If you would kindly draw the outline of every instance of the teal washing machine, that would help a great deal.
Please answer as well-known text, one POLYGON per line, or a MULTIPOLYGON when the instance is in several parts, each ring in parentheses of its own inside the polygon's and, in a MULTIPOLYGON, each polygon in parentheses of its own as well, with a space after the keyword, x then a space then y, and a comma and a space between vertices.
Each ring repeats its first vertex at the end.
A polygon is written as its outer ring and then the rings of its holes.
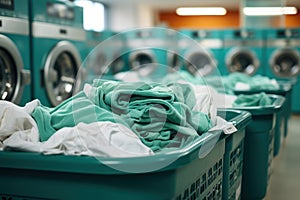
POLYGON ((218 69, 217 67, 218 63, 218 58, 220 58, 220 53, 222 53, 222 41, 219 36, 218 33, 211 30, 200 30, 184 29, 179 31, 182 35, 179 45, 181 54, 182 62, 182 69, 187 71, 194 75, 202 76, 206 76, 210 74, 214 71, 218 69))
POLYGON ((125 49, 122 55, 123 59, 128 70, 135 71, 141 75, 141 79, 143 77, 150 79, 154 81, 159 81, 169 72, 171 66, 175 61, 169 57, 176 58, 176 55, 170 46, 173 37, 172 36, 173 33, 168 30, 168 29, 158 27, 154 28, 147 28, 131 30, 121 34, 125 36, 125 49))
POLYGON ((114 34, 110 31, 100 32, 90 30, 86 32, 86 40, 87 48, 86 52, 87 58, 84 62, 83 64, 89 71, 91 73, 95 74, 95 76, 99 76, 107 71, 107 63, 109 59, 108 56, 109 56, 107 46, 102 42, 111 37, 114 34), (104 44, 106 48, 102 47, 104 44))
POLYGON ((224 57, 221 66, 225 69, 224 74, 228 74, 234 72, 239 72, 244 73, 250 75, 260 74, 261 75, 265 75, 265 69, 262 64, 263 58, 264 37, 263 30, 255 29, 228 29, 223 31, 224 39, 224 46, 223 51, 224 51, 223 55, 224 57))
POLYGON ((101 78, 112 79, 114 74, 119 72, 123 70, 124 66, 124 62, 121 58, 121 56, 125 43, 124 39, 116 32, 109 30, 105 30, 100 32, 94 31, 87 31, 87 41, 86 39, 87 47, 87 52, 86 50, 87 58, 83 64, 84 69, 88 76, 88 78, 91 81, 96 78, 101 78))
POLYGON ((40 100, 42 104, 50 107, 55 106, 72 96, 77 73, 82 61, 81 56, 85 53, 80 53, 84 48, 86 36, 83 27, 83 9, 68 1, 48 0, 30 0, 29 9, 30 7, 31 39, 31 62, 33 94, 33 98, 40 100))
POLYGON ((266 64, 266 75, 272 78, 283 81, 289 81, 294 83, 292 93, 292 111, 295 112, 300 113, 300 98, 299 94, 300 90, 300 83, 299 79, 300 71, 300 29, 271 29, 266 31, 266 46, 265 50, 266 64))
POLYGON ((223 41, 221 32, 218 30, 181 30, 181 33, 185 34, 189 37, 194 40, 199 44, 201 48, 189 48, 189 44, 185 47, 187 48, 183 48, 184 54, 184 60, 183 64, 186 69, 193 74, 196 73, 195 69, 200 70, 201 74, 206 75, 215 70, 217 70, 219 65, 221 61, 221 55, 223 51, 223 41))
MULTIPOLYGON (((103 58, 105 68, 105 75, 113 77, 113 75, 117 73, 125 70, 126 66, 125 67, 125 62, 122 57, 121 55, 123 54, 126 44, 124 35, 120 34, 117 32, 109 30, 105 30, 105 31, 100 32, 100 42, 97 46, 95 50, 96 56, 100 58, 97 60, 101 60, 101 58, 103 58)), ((97 65, 101 68, 103 66, 97 65)))
POLYGON ((31 100, 30 77, 30 52, 29 29, 28 3, 26 0, 20 1, 7 0, 5 1, 0 1, 0 90, 1 100, 5 100, 10 101, 19 105, 23 105, 31 100))

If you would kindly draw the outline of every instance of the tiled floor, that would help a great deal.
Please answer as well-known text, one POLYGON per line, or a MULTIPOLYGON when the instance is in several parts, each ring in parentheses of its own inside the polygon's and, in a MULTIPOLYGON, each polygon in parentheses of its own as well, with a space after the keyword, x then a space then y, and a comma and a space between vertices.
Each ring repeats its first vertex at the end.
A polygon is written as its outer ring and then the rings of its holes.
POLYGON ((283 142, 278 156, 274 159, 273 166, 273 172, 271 176, 268 191, 265 200, 281 200, 285 199, 290 200, 300 200, 300 115, 292 115, 292 116, 289 122, 289 132, 286 138, 283 142))

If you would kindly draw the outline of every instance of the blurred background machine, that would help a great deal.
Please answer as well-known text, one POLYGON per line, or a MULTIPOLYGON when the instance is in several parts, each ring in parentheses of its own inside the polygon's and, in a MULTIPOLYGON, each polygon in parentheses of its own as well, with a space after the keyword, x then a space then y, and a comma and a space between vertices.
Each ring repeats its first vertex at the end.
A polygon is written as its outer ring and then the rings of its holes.
POLYGON ((124 61, 121 57, 122 51, 124 50, 125 44, 124 38, 116 32, 108 30, 102 31, 101 32, 90 30, 86 32, 87 39, 86 40, 87 47, 85 51, 86 51, 86 58, 83 63, 84 73, 88 73, 89 79, 94 78, 109 78, 113 78, 113 74, 120 72, 125 66, 124 61))
POLYGON ((92 72, 96 74, 99 76, 104 73, 107 69, 106 70, 107 63, 109 59, 109 49, 105 49, 108 47, 103 45, 103 42, 113 36, 113 32, 109 31, 99 32, 91 30, 90 30, 86 32, 86 37, 87 51, 86 53, 87 57, 85 62, 89 62, 87 63, 83 63, 89 65, 89 67, 93 68, 92 72), (103 47, 100 46, 102 45, 103 47))
POLYGON ((286 80, 292 81, 295 85, 293 86, 292 97, 292 111, 300 113, 300 95, 299 97, 300 87, 299 77, 300 71, 300 29, 270 29, 266 31, 266 40, 265 57, 265 61, 266 75, 272 78, 283 81, 286 80))
POLYGON ((33 98, 38 98, 44 106, 56 106, 64 100, 72 96, 74 83, 75 81, 77 72, 81 64, 83 53, 79 55, 85 45, 85 32, 83 28, 83 9, 74 5, 73 3, 68 1, 48 0, 30 0, 29 9, 30 7, 31 36, 32 34, 31 43, 31 64, 32 74, 33 98))
POLYGON ((263 30, 259 29, 227 29, 223 31, 224 37, 224 50, 223 57, 224 55, 223 61, 220 67, 226 69, 224 75, 230 73, 235 72, 239 72, 244 73, 250 75, 259 74, 264 75, 265 73, 264 67, 261 64, 261 60, 263 60, 263 30))
POLYGON ((174 64, 174 60, 172 60, 177 58, 173 57, 171 61, 169 59, 172 52, 170 48, 170 39, 168 38, 169 34, 167 30, 163 28, 147 28, 143 29, 137 29, 122 33, 124 35, 126 43, 126 49, 122 55, 126 65, 130 68, 128 69, 140 73, 141 77, 145 77, 147 76, 152 79, 160 78, 164 77, 167 72, 169 67, 174 64))
POLYGON ((219 53, 219 48, 212 48, 212 46, 219 46, 220 42, 218 37, 214 38, 215 34, 209 30, 205 31, 186 29, 179 32, 183 34, 181 41, 182 60, 183 60, 182 64, 183 68, 189 72, 194 75, 198 74, 204 76, 209 74, 217 68, 218 59, 219 53), (190 40, 194 40, 194 45, 190 46, 190 40), (217 41, 217 44, 213 43, 217 41))
POLYGON ((181 39, 180 46, 183 60, 182 65, 183 69, 187 70, 189 72, 194 75, 199 74, 197 75, 205 76, 209 74, 216 69, 219 62, 220 55, 222 48, 222 41, 219 36, 218 32, 215 32, 211 30, 200 30, 184 29, 179 32, 183 34, 181 39), (193 44, 191 47, 191 40, 194 40, 193 44))
POLYGON ((5 1, 0 1, 0 71, 0 94, 1 100, 5 100, 22 105, 31 100, 30 84, 30 55, 29 30, 28 7, 28 1, 24 0, 16 3, 12 0, 5 1))

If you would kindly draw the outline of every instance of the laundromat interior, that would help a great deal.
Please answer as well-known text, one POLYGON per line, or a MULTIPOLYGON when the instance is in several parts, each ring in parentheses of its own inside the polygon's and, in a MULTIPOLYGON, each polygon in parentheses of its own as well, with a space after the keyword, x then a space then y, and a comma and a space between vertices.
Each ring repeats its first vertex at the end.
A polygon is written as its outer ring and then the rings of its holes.
POLYGON ((0 0, 0 200, 76 199, 185 200, 300 200, 300 0, 125 0, 0 0))

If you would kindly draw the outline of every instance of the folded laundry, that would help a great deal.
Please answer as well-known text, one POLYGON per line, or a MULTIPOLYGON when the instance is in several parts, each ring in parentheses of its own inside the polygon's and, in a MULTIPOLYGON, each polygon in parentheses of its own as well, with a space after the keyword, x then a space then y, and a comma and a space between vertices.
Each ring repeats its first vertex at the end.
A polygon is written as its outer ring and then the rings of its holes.
POLYGON ((202 112, 192 110, 196 100, 192 89, 187 84, 174 83, 166 86, 158 83, 153 83, 137 82, 133 83, 112 81, 96 79, 92 85, 86 85, 83 91, 63 102, 56 107, 50 108, 43 106, 36 107, 31 116, 36 120, 40 135, 41 141, 45 141, 51 137, 55 132, 65 127, 73 127, 80 123, 88 123, 108 121, 123 124, 135 132, 142 142, 154 151, 158 151, 165 147, 172 147, 182 145, 181 141, 189 141, 185 138, 191 137, 195 137, 208 131, 212 126, 209 116, 202 112))

